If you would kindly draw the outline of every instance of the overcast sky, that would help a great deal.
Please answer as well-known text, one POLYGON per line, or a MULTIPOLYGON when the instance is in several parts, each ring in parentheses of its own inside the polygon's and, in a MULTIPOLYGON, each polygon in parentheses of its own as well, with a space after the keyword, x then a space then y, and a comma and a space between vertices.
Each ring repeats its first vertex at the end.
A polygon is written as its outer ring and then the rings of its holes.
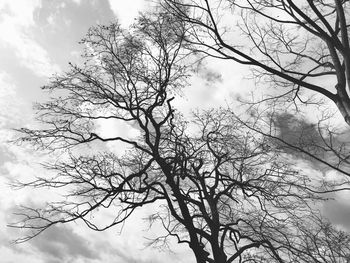
POLYGON ((104 233, 98 233, 76 224, 54 227, 39 237, 25 244, 14 246, 9 242, 22 234, 5 226, 13 220, 13 213, 17 205, 30 202, 35 203, 45 200, 45 196, 38 192, 22 191, 13 191, 8 186, 8 182, 16 178, 24 179, 44 173, 38 163, 46 158, 28 149, 5 143, 12 135, 11 128, 30 126, 33 122, 32 102, 44 100, 46 95, 41 92, 40 87, 48 82, 48 78, 53 74, 61 72, 68 68, 68 62, 79 63, 81 48, 77 43, 92 25, 112 22, 117 20, 125 27, 132 23, 140 10, 146 10, 148 5, 142 0, 80 0, 62 0, 58 1, 46 0, 0 0, 0 162, 0 262, 5 263, 14 262, 43 263, 66 262, 114 262, 118 263, 145 262, 191 262, 191 255, 187 247, 177 246, 176 253, 162 252, 149 248, 145 248, 147 241, 142 237, 152 237, 152 232, 147 232, 147 226, 143 223, 143 219, 150 211, 141 211, 133 217, 124 227, 122 233, 116 228, 104 233))
MULTIPOLYGON (((194 262, 192 254, 186 246, 175 245, 173 253, 145 248, 146 240, 142 237, 151 237, 155 233, 147 232, 147 228, 142 219, 150 213, 149 209, 140 211, 130 219, 119 235, 120 229, 112 229, 104 233, 93 232, 78 224, 53 227, 42 235, 25 244, 13 246, 10 241, 22 234, 17 231, 6 227, 6 223, 11 221, 15 207, 22 203, 43 201, 45 195, 26 190, 14 191, 8 187, 8 182, 14 179, 25 179, 45 172, 37 164, 46 158, 30 149, 6 143, 14 133, 9 129, 29 126, 34 123, 32 107, 33 102, 44 100, 46 95, 41 92, 40 87, 48 82, 50 75, 67 70, 69 62, 79 63, 81 48, 78 43, 91 25, 108 23, 118 20, 125 28, 133 22, 139 11, 147 10, 149 5, 142 0, 0 0, 0 262, 6 263, 15 262, 38 263, 71 262, 114 262, 118 263, 145 262, 194 262)), ((194 107, 208 107, 224 104, 227 99, 247 90, 247 82, 242 78, 245 69, 236 65, 227 66, 216 62, 215 68, 220 74, 216 83, 211 83, 211 79, 205 78, 214 67, 210 65, 198 76, 192 79, 193 84, 185 90, 183 98, 177 101, 177 106, 185 112, 194 107)), ((350 220, 344 220, 350 217, 350 209, 346 204, 349 197, 343 196, 344 202, 330 205, 328 209, 330 215, 344 213, 335 217, 339 224, 350 228, 350 220)), ((105 124, 104 129, 108 131, 114 128, 105 124)))
MULTIPOLYGON (((194 262, 191 251, 185 246, 175 245, 172 253, 145 247, 147 240, 143 237, 152 237, 156 233, 149 232, 143 218, 150 213, 150 209, 140 211, 131 218, 120 233, 119 229, 112 229, 104 233, 96 233, 78 224, 54 227, 30 242, 16 246, 9 243, 24 234, 5 225, 9 222, 14 222, 13 213, 19 204, 38 203, 45 201, 48 196, 41 192, 28 190, 14 191, 7 184, 15 179, 25 180, 44 173, 39 163, 46 160, 46 156, 24 147, 6 143, 13 135, 12 128, 29 127, 35 125, 32 107, 34 102, 45 100, 47 95, 40 90, 41 86, 47 84, 51 75, 68 70, 68 62, 79 63, 82 49, 78 42, 85 34, 90 26, 97 24, 107 24, 117 20, 126 28, 133 22, 139 11, 146 11, 150 4, 143 0, 0 0, 0 258, 0 262, 26 262, 30 263, 77 262, 114 262, 119 263, 142 262, 194 262)), ((176 105, 186 114, 194 107, 211 107, 224 104, 228 97, 234 97, 233 83, 239 87, 244 83, 240 67, 230 68, 216 63, 214 68, 221 68, 217 83, 212 83, 212 79, 207 77, 212 69, 208 66, 200 72, 199 76, 192 78, 194 84, 184 90, 184 96, 176 101, 176 105)), ((112 124, 102 122, 102 130, 107 133, 117 129, 112 124)), ((118 129, 130 133, 129 129, 118 129)))

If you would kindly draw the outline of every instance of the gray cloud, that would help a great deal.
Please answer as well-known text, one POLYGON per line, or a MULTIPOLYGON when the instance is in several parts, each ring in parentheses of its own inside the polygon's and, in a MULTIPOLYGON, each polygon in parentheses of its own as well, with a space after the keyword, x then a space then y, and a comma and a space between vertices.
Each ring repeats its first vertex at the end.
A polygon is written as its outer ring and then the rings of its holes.
POLYGON ((220 73, 213 70, 207 68, 200 74, 206 81, 209 84, 217 82, 222 82, 222 75, 220 73))
POLYGON ((118 263, 159 263, 164 261, 156 258, 155 258, 151 260, 148 258, 141 258, 140 256, 136 256, 134 255, 138 253, 129 253, 134 249, 129 247, 125 247, 119 244, 114 246, 110 242, 104 241, 97 243, 95 249, 104 253, 104 254, 108 254, 115 258, 119 259, 114 262, 118 263))
POLYGON ((350 141, 343 136, 349 134, 348 130, 338 134, 333 134, 332 137, 329 137, 326 129, 319 130, 317 124, 312 123, 303 118, 298 118, 291 114, 287 113, 276 115, 273 121, 279 132, 277 136, 285 142, 294 147, 292 147, 275 140, 272 141, 288 154, 290 154, 299 159, 308 160, 312 168, 322 171, 330 170, 331 168, 311 157, 307 154, 298 149, 300 149, 334 166, 345 170, 350 168, 346 161, 340 161, 338 154, 345 156, 349 149, 350 145, 350 141), (333 147, 334 153, 330 150, 329 146, 333 147))
POLYGON ((116 17, 110 7, 108 0, 101 0, 97 1, 93 0, 85 0, 80 2, 79 4, 69 0, 59 1, 43 0, 41 7, 36 10, 34 15, 36 24, 39 26, 33 29, 33 33, 38 42, 48 51, 54 61, 62 66, 67 66, 67 63, 72 60, 72 52, 77 51, 76 52, 80 53, 81 48, 78 44, 82 37, 84 37, 90 27, 98 23, 103 24, 109 23, 116 20, 116 17))
POLYGON ((199 76, 201 78, 204 80, 206 85, 211 85, 217 83, 221 83, 223 80, 222 76, 220 72, 208 66, 208 61, 201 61, 197 66, 195 70, 195 71, 199 76))
MULTIPOLYGON (((71 263, 82 262, 86 263, 90 262, 98 263, 102 262, 121 263, 159 263, 164 261, 165 254, 160 255, 158 251, 149 249, 145 250, 130 246, 130 242, 129 238, 121 235, 116 238, 118 239, 111 238, 110 234, 106 234, 101 232, 90 232, 88 236, 84 230, 81 234, 73 230, 74 224, 68 225, 56 225, 49 228, 36 237, 23 244, 16 244, 10 243, 17 238, 25 236, 27 230, 22 230, 14 228, 7 228, 5 232, 0 231, 0 247, 4 246, 11 250, 16 254, 24 257, 35 258, 46 263, 71 263), (159 254, 159 258, 153 256, 159 254), (126 238, 124 243, 122 238, 126 238)), ((6 221, 12 223, 19 219, 13 214, 18 211, 17 206, 14 204, 5 211, 6 217, 6 221)), ((169 254, 169 258, 170 262, 177 262, 176 254, 169 254)), ((39 205, 28 200, 27 205, 32 207, 36 207, 39 205)))
POLYGON ((47 257, 47 260, 51 260, 51 262, 67 262, 72 259, 79 257, 89 259, 96 259, 100 257, 99 253, 93 249, 90 243, 86 241, 83 237, 74 232, 70 227, 66 226, 53 226, 45 231, 44 233, 30 241, 31 245, 37 249, 43 256, 47 257))
MULTIPOLYGON (((78 63, 79 57, 75 54, 80 54, 82 47, 78 43, 85 35, 90 27, 99 23, 109 23, 116 20, 114 13, 110 8, 108 0, 85 0, 78 4, 69 0, 57 1, 43 0, 40 7, 36 8, 33 15, 35 24, 25 28, 25 35, 22 31, 20 36, 25 36, 23 38, 28 46, 26 52, 23 56, 28 55, 36 51, 45 52, 42 55, 48 56, 40 59, 59 65, 61 69, 66 70, 68 66, 69 61, 78 63)), ((26 106, 29 110, 32 101, 37 101, 44 98, 44 94, 40 90, 40 86, 47 84, 47 78, 37 74, 33 74, 33 69, 23 64, 25 59, 13 59, 16 55, 16 48, 11 45, 0 45, 0 70, 9 74, 14 85, 18 87, 18 96, 26 100, 26 106)), ((38 57, 40 66, 43 66, 42 62, 38 57)), ((0 10, 3 14, 7 10, 0 10)))
POLYGON ((332 201, 328 201, 324 206, 324 210, 325 216, 329 218, 332 222, 341 226, 347 230, 348 231, 350 231, 350 205, 343 202, 332 201))

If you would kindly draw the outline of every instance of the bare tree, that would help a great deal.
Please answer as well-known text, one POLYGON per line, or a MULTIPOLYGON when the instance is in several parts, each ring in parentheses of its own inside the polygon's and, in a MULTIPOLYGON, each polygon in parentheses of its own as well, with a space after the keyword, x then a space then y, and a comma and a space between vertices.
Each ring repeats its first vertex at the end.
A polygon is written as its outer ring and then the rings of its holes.
MULTIPOLYGON (((349 27, 347 20, 349 16, 348 1, 291 1, 287 0, 265 1, 256 0, 250 1, 204 1, 190 0, 180 1, 164 0, 163 5, 172 14, 187 23, 186 41, 191 44, 190 48, 206 55, 251 66, 256 85, 265 88, 267 84, 275 88, 265 99, 253 103, 249 103, 256 113, 261 106, 261 102, 267 103, 268 113, 265 117, 258 113, 260 119, 267 121, 267 125, 262 120, 258 129, 261 133, 279 143, 282 148, 287 151, 294 151, 294 155, 305 156, 349 176, 349 149, 348 130, 340 130, 330 124, 331 114, 323 107, 314 107, 324 104, 312 94, 320 94, 332 100, 336 104, 348 125, 349 101, 349 51, 348 35, 349 27), (294 125, 289 123, 291 119, 283 118, 283 123, 279 121, 280 116, 287 117, 300 111, 300 104, 307 105, 306 109, 315 109, 314 118, 320 118, 314 123, 299 117, 293 118, 294 125), (285 101, 292 102, 295 107, 296 111, 286 111, 285 101), (289 127, 297 124, 308 124, 308 127, 289 127)), ((244 104, 248 104, 248 99, 244 99, 244 104)))
POLYGON ((302 116, 295 115, 288 112, 279 110, 270 105, 252 104, 248 108, 249 117, 243 116, 237 118, 244 126, 257 132, 263 136, 268 140, 267 147, 273 145, 283 154, 288 154, 292 159, 307 161, 310 167, 324 172, 332 170, 338 172, 338 178, 333 178, 342 182, 342 190, 348 189, 350 172, 350 143, 348 134, 350 130, 339 129, 328 124, 334 115, 324 115, 315 123, 302 116))
POLYGON ((150 221, 159 220, 167 234, 154 240, 155 244, 160 243, 165 244, 170 237, 174 238, 180 243, 187 243, 198 262, 344 262, 349 259, 349 236, 333 228, 317 214, 317 204, 326 198, 322 194, 328 191, 319 179, 313 178, 294 168, 273 144, 267 148, 268 138, 255 129, 254 122, 247 126, 228 110, 222 109, 194 113, 191 120, 187 120, 171 106, 177 90, 186 84, 187 69, 181 62, 187 57, 182 48, 186 27, 184 23, 165 12, 160 12, 155 16, 143 16, 130 32, 125 32, 116 24, 91 28, 83 42, 87 46, 84 67, 72 66, 70 71, 55 78, 44 89, 49 91, 52 97, 50 101, 37 105, 38 117, 42 127, 35 129, 22 129, 23 136, 19 141, 32 143, 38 148, 54 151, 66 149, 68 153, 55 163, 45 164, 46 168, 57 174, 51 178, 43 176, 29 183, 19 183, 24 187, 60 189, 66 194, 61 201, 52 202, 42 208, 25 207, 17 213, 21 220, 12 226, 31 230, 29 234, 17 242, 27 241, 53 225, 81 220, 91 229, 101 231, 124 222, 135 211, 142 206, 159 205, 159 212, 150 216, 150 221), (96 127, 96 121, 102 119, 115 120, 132 125, 141 133, 137 137, 103 136, 96 127), (91 146, 90 152, 95 143, 112 142, 124 142, 129 148, 126 154, 121 156, 110 151, 87 153, 85 146, 91 146), (99 209, 112 208, 117 212, 111 222, 100 225, 90 215, 97 213, 99 209), (335 244, 324 251, 327 243, 335 244))
POLYGON ((264 80, 279 91, 281 97, 286 98, 288 94, 290 100, 305 102, 309 100, 302 96, 301 90, 308 90, 321 95, 334 102, 348 125, 350 125, 350 84, 349 7, 349 0, 310 0, 306 1, 276 0, 271 1, 261 0, 225 0, 221 1, 197 0, 164 0, 162 2, 165 8, 187 24, 186 40, 193 45, 192 48, 207 55, 222 59, 231 60, 241 64, 252 66, 255 80, 259 83, 264 80))

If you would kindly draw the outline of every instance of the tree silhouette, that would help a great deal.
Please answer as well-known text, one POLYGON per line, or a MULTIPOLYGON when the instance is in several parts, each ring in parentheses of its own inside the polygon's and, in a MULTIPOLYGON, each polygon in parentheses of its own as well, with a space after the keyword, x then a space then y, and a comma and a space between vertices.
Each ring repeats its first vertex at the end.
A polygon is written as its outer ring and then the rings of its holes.
POLYGON ((65 149, 67 154, 54 163, 46 164, 46 168, 56 173, 54 177, 40 177, 29 183, 18 183, 23 187, 62 189, 66 194, 61 201, 50 202, 45 208, 24 207, 17 214, 21 219, 11 226, 32 230, 29 234, 17 242, 27 241, 53 225, 81 220, 91 229, 101 231, 126 221, 132 213, 142 206, 159 205, 159 212, 148 216, 151 223, 156 220, 160 222, 167 234, 154 239, 153 243, 166 243, 169 238, 174 238, 180 243, 186 243, 193 252, 197 262, 344 262, 349 260, 349 236, 333 227, 319 215, 316 205, 327 197, 322 194, 332 190, 321 181, 296 168, 278 148, 251 123, 247 126, 227 108, 193 113, 191 119, 185 119, 171 104, 177 91, 186 84, 188 69, 186 62, 187 54, 183 48, 186 26, 182 21, 164 11, 154 15, 141 17, 136 25, 127 33, 116 24, 91 28, 83 42, 86 46, 85 63, 82 67, 72 65, 70 71, 55 78, 44 89, 50 92, 52 99, 37 106, 38 118, 42 125, 39 129, 21 129, 23 136, 18 140, 31 143, 38 148, 54 151, 65 149), (96 127, 96 121, 107 119, 129 124, 139 131, 139 136, 103 136, 96 127), (97 143, 122 142, 129 147, 124 156, 108 151, 89 153, 97 143), (100 225, 91 215, 104 208, 116 210, 113 221, 100 225))
POLYGON ((226 0, 222 1, 194 0, 164 0, 162 3, 165 8, 187 24, 186 40, 193 45, 192 48, 207 55, 251 66, 257 83, 267 83, 276 88, 282 98, 307 103, 308 99, 302 95, 302 90, 308 90, 322 95, 335 103, 346 123, 350 126, 350 56, 349 33, 349 0, 315 1, 311 0, 305 1, 279 0, 268 1, 262 0, 226 0), (237 30, 241 33, 239 37, 237 30))

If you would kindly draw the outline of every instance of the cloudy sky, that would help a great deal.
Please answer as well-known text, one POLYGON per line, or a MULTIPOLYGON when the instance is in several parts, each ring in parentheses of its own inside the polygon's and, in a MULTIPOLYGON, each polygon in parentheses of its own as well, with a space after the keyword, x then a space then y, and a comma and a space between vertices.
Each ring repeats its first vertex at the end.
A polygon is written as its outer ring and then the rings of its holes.
MULTIPOLYGON (((1 263, 20 262, 36 263, 73 262, 116 262, 120 263, 143 262, 191 262, 193 256, 186 246, 175 246, 172 253, 145 247, 148 241, 143 237, 152 237, 155 233, 149 232, 143 219, 150 211, 140 211, 131 218, 120 233, 120 229, 112 229, 104 233, 96 233, 78 224, 54 227, 32 241, 19 245, 14 245, 10 242, 24 234, 20 231, 6 227, 9 222, 13 222, 13 214, 18 204, 44 202, 46 194, 27 190, 15 191, 8 184, 15 179, 25 180, 44 173, 39 164, 47 158, 29 148, 6 143, 14 134, 11 129, 34 125, 32 105, 36 102, 45 100, 46 96, 39 88, 49 82, 50 75, 68 70, 68 62, 79 63, 82 49, 78 42, 93 24, 107 24, 117 20, 126 28, 133 22, 139 11, 146 11, 150 5, 144 0, 22 0, 0 0, 0 247, 1 263)), ((188 112, 191 107, 208 107, 225 103, 227 98, 234 95, 230 85, 243 83, 239 69, 234 69, 237 74, 233 75, 230 68, 222 66, 222 71, 217 85, 213 85, 210 78, 202 78, 210 73, 210 67, 206 68, 192 81, 196 84, 185 90, 183 98, 177 101, 177 106, 188 112), (226 80, 225 86, 222 79, 226 80)), ((112 126, 105 124, 104 131, 113 130, 112 126)), ((221 67, 218 63, 214 67, 221 67)))
POLYGON ((42 200, 44 196, 37 192, 33 193, 26 190, 22 191, 13 191, 7 184, 15 178, 25 179, 44 172, 37 163, 45 158, 29 149, 5 143, 13 134, 11 128, 30 126, 33 122, 32 104, 36 101, 42 101, 46 95, 41 92, 40 87, 48 82, 48 78, 53 74, 61 72, 68 68, 68 62, 79 63, 81 48, 77 43, 92 25, 112 22, 116 19, 126 27, 132 22, 140 10, 146 10, 149 5, 141 0, 128 1, 124 0, 62 0, 58 1, 46 0, 0 0, 0 136, 0 262, 6 263, 15 262, 51 263, 58 262, 116 262, 120 263, 143 262, 189 262, 191 255, 186 247, 180 247, 172 253, 146 248, 147 240, 142 237, 152 237, 142 219, 148 214, 144 211, 140 211, 125 225, 121 234, 119 229, 113 229, 104 233, 96 233, 76 224, 55 227, 49 230, 39 237, 27 243, 20 245, 12 245, 11 241, 23 233, 7 227, 7 223, 13 221, 13 212, 20 203, 36 202, 42 200))
MULTIPOLYGON (((112 229, 103 233, 93 232, 78 224, 53 227, 40 236, 25 244, 14 245, 10 242, 22 233, 5 225, 13 220, 13 213, 19 204, 42 201, 45 196, 28 190, 14 191, 7 184, 15 178, 23 180, 44 173, 39 164, 46 157, 27 148, 6 143, 13 135, 12 129, 34 124, 32 106, 34 102, 44 100, 46 95, 41 92, 40 87, 48 82, 49 76, 64 71, 68 68, 68 62, 79 63, 82 47, 77 43, 87 31, 89 27, 97 23, 104 24, 118 20, 125 28, 133 22, 139 11, 147 10, 150 4, 142 0, 0 0, 0 258, 0 263, 25 262, 31 263, 78 262, 116 262, 120 263, 143 262, 194 262, 192 255, 187 247, 176 245, 173 252, 155 250, 145 246, 147 240, 142 237, 150 237, 155 234, 147 231, 147 227, 142 220, 150 211, 140 210, 122 229, 112 229)), ((215 67, 221 74, 217 83, 213 84, 206 76, 210 75, 211 64, 193 80, 193 85, 184 91, 184 97, 176 103, 185 113, 192 107, 207 107, 224 104, 227 99, 247 90, 247 81, 241 77, 246 73, 242 67, 235 65, 226 66, 216 62, 215 67)), ((327 209, 330 215, 343 214, 335 218, 339 224, 350 228, 349 222, 344 219, 350 218, 350 209, 346 204, 349 200, 348 195, 343 195, 342 202, 330 205, 327 209)), ((105 130, 114 129, 106 124, 105 130)))

